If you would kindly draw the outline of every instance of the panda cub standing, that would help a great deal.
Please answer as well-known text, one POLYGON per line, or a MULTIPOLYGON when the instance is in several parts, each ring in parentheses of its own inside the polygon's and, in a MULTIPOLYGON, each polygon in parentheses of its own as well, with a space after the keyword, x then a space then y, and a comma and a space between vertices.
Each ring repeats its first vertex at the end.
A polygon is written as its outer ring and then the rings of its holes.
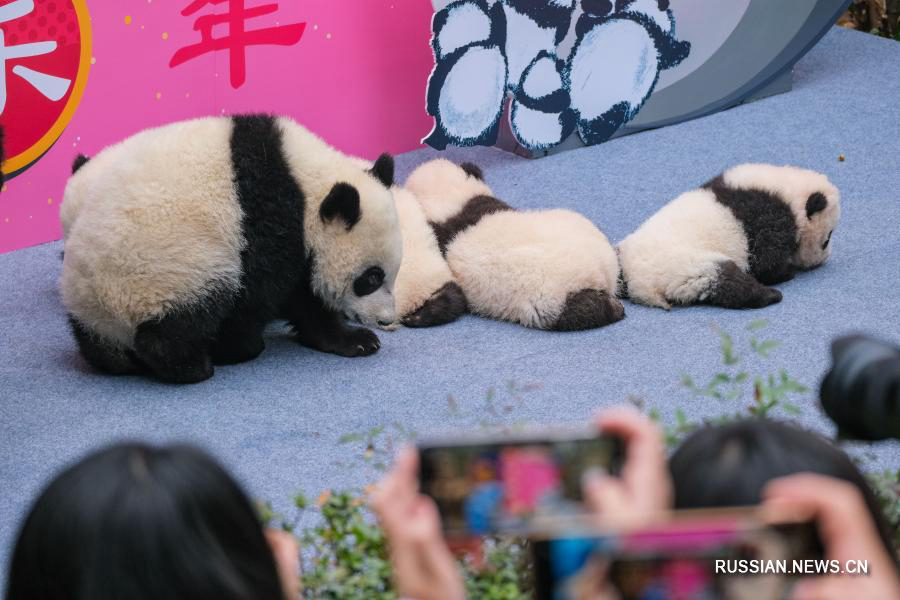
POLYGON ((585 216, 566 210, 518 211, 493 196, 478 167, 470 163, 459 165, 439 158, 419 166, 407 179, 405 186, 419 201, 436 234, 438 244, 473 313, 547 330, 582 330, 605 326, 624 318, 624 307, 616 297, 619 269, 614 249, 603 234, 585 216))
POLYGON ((744 164, 730 169, 698 189, 682 194, 652 216, 618 245, 626 294, 632 299, 643 304, 669 309, 671 305, 704 302, 728 308, 761 308, 782 300, 781 292, 769 286, 790 280, 797 270, 814 268, 824 263, 831 254, 831 236, 840 216, 840 194, 825 175, 801 168, 760 164, 744 164))
POLYGON ((366 170, 290 119, 259 115, 195 119, 144 131, 99 153, 92 159, 77 158, 61 209, 65 243, 61 290, 75 337, 86 360, 96 368, 111 373, 150 372, 166 382, 198 382, 213 375, 213 364, 232 364, 256 358, 264 349, 263 328, 273 319, 285 319, 294 327, 300 344, 345 356, 369 355, 379 350, 379 340, 370 329, 347 326, 345 317, 372 326, 391 326, 396 319, 393 286, 401 261, 402 243, 392 192, 394 163, 387 154, 366 170))

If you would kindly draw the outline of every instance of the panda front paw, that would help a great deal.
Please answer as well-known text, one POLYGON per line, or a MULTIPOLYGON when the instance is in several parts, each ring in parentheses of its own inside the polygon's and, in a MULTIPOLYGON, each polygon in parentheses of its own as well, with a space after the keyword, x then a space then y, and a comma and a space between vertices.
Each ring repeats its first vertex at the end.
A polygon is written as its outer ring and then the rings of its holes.
POLYGON ((377 352, 380 347, 380 340, 374 332, 366 328, 354 327, 349 327, 327 348, 323 348, 324 351, 347 357, 368 356, 377 352))

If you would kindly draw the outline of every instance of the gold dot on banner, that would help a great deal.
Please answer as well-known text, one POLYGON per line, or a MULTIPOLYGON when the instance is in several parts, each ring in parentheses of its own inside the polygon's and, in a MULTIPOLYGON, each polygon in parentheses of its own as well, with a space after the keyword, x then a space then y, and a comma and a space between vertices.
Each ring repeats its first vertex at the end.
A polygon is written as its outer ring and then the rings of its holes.
POLYGON ((52 198, 48 198, 48 202, 47 200, 48 205, 52 204, 53 203, 53 199, 52 198))
POLYGON ((92 65, 96 64, 96 57, 92 57, 90 61, 90 62, 92 65))
POLYGON ((163 32, 161 37, 162 37, 163 40, 167 40, 169 36, 170 35, 166 32, 163 32))
POLYGON ((126 15, 124 19, 124 21, 126 25, 130 25, 132 22, 132 18, 130 15, 126 15))
POLYGON ((161 92, 156 92, 155 96, 156 98, 156 100, 160 100, 162 96, 161 92))
POLYGON ((2 188, 0 188, 0 191, 5 192, 7 191, 8 187, 8 185, 7 184, 3 184, 2 188))

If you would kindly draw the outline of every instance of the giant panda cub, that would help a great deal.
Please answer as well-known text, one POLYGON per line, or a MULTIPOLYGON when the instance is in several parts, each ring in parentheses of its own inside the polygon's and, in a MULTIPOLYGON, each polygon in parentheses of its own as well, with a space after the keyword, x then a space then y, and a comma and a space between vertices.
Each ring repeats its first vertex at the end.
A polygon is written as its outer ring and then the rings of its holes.
POLYGON ((194 119, 144 131, 106 149, 89 161, 79 156, 66 189, 61 214, 65 240, 61 293, 79 349, 90 364, 109 373, 150 372, 166 382, 198 382, 213 375, 213 364, 232 364, 256 358, 264 349, 263 328, 273 319, 285 319, 293 326, 300 344, 346 357, 376 353, 381 343, 370 329, 347 326, 345 317, 372 326, 389 326, 396 321, 393 287, 401 259, 402 243, 392 192, 394 160, 385 153, 368 171, 290 119, 259 115, 194 119))
POLYGON ((839 192, 824 174, 796 167, 759 164, 745 164, 729 169, 700 188, 681 195, 662 208, 619 244, 618 248, 627 295, 637 302, 667 309, 673 304, 707 303, 729 308, 761 308, 782 300, 781 292, 769 286, 790 280, 798 270, 815 268, 825 262, 831 253, 831 236, 840 215, 839 192))
POLYGON ((624 318, 624 307, 616 297, 619 268, 614 250, 604 235, 585 217, 567 210, 517 211, 493 196, 478 166, 468 163, 459 166, 447 160, 439 159, 421 165, 407 179, 405 187, 416 196, 435 231, 439 246, 465 295, 471 311, 484 316, 515 322, 530 327, 551 330, 580 330, 604 326, 624 318))
POLYGON ((403 256, 395 284, 394 293, 400 323, 408 327, 430 327, 444 324, 454 321, 468 309, 464 292, 456 282, 450 269, 440 250, 435 234, 427 220, 418 201, 410 191, 397 186, 393 191, 403 240, 403 256))

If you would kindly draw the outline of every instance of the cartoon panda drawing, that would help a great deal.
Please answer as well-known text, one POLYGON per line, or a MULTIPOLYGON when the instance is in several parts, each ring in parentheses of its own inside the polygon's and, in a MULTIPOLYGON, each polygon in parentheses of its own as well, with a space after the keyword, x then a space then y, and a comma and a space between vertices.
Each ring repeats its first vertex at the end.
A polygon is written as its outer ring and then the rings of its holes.
POLYGON ((466 296, 470 311, 480 315, 542 329, 563 331, 596 328, 616 322, 624 317, 624 307, 616 297, 619 269, 615 251, 604 235, 586 217, 567 210, 517 211, 494 196, 485 182, 480 168, 470 163, 458 165, 442 158, 425 163, 413 171, 405 185, 418 199, 436 234, 438 243, 457 282, 466 296))
POLYGON ((729 308, 761 308, 780 301, 783 294, 770 286, 790 280, 797 271, 818 267, 828 259, 832 250, 832 235, 840 215, 840 193, 824 174, 796 167, 759 164, 745 164, 729 169, 700 188, 678 196, 652 216, 617 246, 628 297, 637 302, 666 309, 672 306, 703 302, 729 308))
POLYGON ((577 115, 578 132, 585 144, 596 144, 607 140, 626 123, 633 119, 654 90, 661 71, 676 66, 688 56, 691 44, 675 39, 675 20, 667 0, 585 0, 584 9, 575 26, 576 42, 567 60, 563 75, 570 87, 571 107, 577 115))
POLYGON ((92 159, 78 158, 60 210, 65 239, 61 291, 75 339, 88 363, 107 373, 148 372, 167 382, 186 383, 201 381, 213 375, 215 364, 232 364, 256 358, 264 349, 263 329, 271 320, 285 319, 293 326, 300 344, 344 356, 364 356, 376 352, 381 344, 372 330, 346 325, 347 318, 372 326, 391 326, 396 320, 393 286, 401 262, 402 240, 392 193, 394 159, 385 153, 367 171, 291 119, 266 115, 194 119, 144 131, 100 152, 92 159))
POLYGON ((607 140, 626 123, 632 120, 655 89, 661 71, 677 66, 690 54, 690 43, 676 39, 674 14, 665 0, 505 0, 454 0, 436 12, 432 23, 435 66, 428 83, 427 110, 435 119, 434 129, 424 142, 440 150, 448 146, 492 145, 497 142, 501 116, 508 105, 509 127, 519 144, 530 151, 547 150, 563 142, 576 128, 584 144, 595 144, 607 140))

